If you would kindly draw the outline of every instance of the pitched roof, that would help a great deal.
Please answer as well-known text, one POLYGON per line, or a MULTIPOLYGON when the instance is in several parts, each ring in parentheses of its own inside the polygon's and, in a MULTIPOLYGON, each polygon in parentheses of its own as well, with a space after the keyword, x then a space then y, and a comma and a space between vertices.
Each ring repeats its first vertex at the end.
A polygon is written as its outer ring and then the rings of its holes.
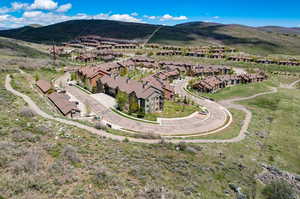
POLYGON ((47 93, 52 87, 51 83, 45 80, 38 80, 36 83, 37 86, 41 89, 43 93, 47 93))
POLYGON ((122 77, 118 77, 114 78, 109 76, 103 76, 100 80, 102 84, 106 84, 110 87, 115 89, 118 88, 119 90, 128 94, 130 94, 134 92, 138 98, 142 98, 144 99, 152 95, 153 93, 158 92, 162 92, 161 90, 153 85, 149 84, 144 84, 140 82, 126 78, 122 77))
POLYGON ((86 66, 88 67, 84 67, 80 69, 79 70, 80 74, 81 73, 88 78, 92 78, 99 74, 100 73, 104 74, 108 74, 110 73, 103 68, 104 67, 98 66, 92 66, 94 67, 86 66))
POLYGON ((164 81, 155 77, 154 75, 151 75, 142 79, 143 82, 148 82, 152 85, 160 90, 169 90, 167 91, 175 92, 174 89, 174 87, 170 85, 167 81, 164 81))
POLYGON ((67 115, 69 113, 74 110, 78 110, 76 104, 74 102, 70 102, 69 99, 70 99, 68 95, 61 93, 60 93, 55 92, 49 95, 48 96, 48 97, 56 106, 63 114, 63 115, 67 115))

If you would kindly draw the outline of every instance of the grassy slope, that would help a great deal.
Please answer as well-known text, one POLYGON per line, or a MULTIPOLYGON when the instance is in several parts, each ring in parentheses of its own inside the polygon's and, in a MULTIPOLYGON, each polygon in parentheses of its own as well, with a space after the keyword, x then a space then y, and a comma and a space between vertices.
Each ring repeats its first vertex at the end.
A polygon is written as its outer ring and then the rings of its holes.
POLYGON ((22 44, 22 42, 10 39, 4 38, 0 38, 0 48, 1 56, 13 56, 20 57, 39 58, 44 58, 47 56, 46 53, 45 53, 34 48, 26 45, 22 44))
POLYGON ((238 25, 234 25, 212 24, 208 26, 205 24, 196 22, 194 23, 188 23, 179 25, 176 27, 193 33, 199 37, 199 38, 204 37, 216 43, 232 46, 246 52, 260 55, 275 54, 279 53, 284 54, 295 54, 299 53, 300 49, 300 35, 290 35, 282 34, 275 32, 268 32, 255 28, 244 26, 238 25))
POLYGON ((175 150, 175 145, 147 145, 114 141, 107 139, 103 139, 81 130, 37 117, 33 118, 27 118, 19 115, 20 109, 25 105, 22 100, 13 96, 2 88, 5 74, 1 73, 0 78, 0 116, 1 122, 0 135, 1 139, 0 146, 0 195, 6 198, 23 198, 27 196, 35 198, 72 198, 76 197, 93 198, 136 198, 141 194, 148 198, 154 193, 155 198, 160 197, 161 187, 169 191, 169 195, 175 195, 179 198, 195 198, 200 197, 210 199, 225 198, 224 190, 228 190, 232 198, 235 194, 228 188, 228 183, 235 183, 242 187, 243 192, 257 192, 257 198, 262 198, 260 194, 261 185, 255 182, 254 177, 260 170, 259 163, 265 163, 272 164, 290 171, 300 173, 299 156, 299 148, 289 146, 300 146, 299 128, 300 108, 299 104, 300 94, 298 90, 288 90, 282 89, 279 93, 244 102, 253 112, 253 121, 249 129, 250 135, 247 139, 239 143, 231 144, 206 144, 190 145, 200 150, 195 154, 175 150), (259 138, 255 133, 259 131, 266 131, 270 133, 266 139, 259 138), (70 145, 75 149, 67 154, 68 145, 70 145), (38 129, 39 125, 44 127, 48 130, 38 129), (246 167, 241 169, 239 165, 243 165, 246 167), (33 150, 37 153, 28 153, 33 150))
MULTIPOLYGON (((196 23, 188 23, 175 26, 163 26, 154 36, 150 42, 154 42, 175 45, 198 45, 219 44, 223 44, 235 47, 243 51, 256 54, 296 54, 300 52, 300 36, 293 34, 283 34, 276 31, 272 32, 250 27, 237 25, 228 25, 204 23, 194 22, 196 23)), ((78 36, 83 35, 94 34, 108 37, 126 39, 146 39, 152 32, 158 28, 157 25, 122 22, 102 20, 75 20, 42 27, 27 27, 11 30, 0 31, 0 36, 2 36, 34 42, 42 42, 47 43, 68 41, 78 36)))

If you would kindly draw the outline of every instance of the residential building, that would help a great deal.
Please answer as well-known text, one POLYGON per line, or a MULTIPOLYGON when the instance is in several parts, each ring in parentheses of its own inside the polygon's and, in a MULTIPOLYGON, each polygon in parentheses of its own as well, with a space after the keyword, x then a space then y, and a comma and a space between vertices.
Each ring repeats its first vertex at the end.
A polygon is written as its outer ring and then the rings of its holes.
POLYGON ((113 97, 117 96, 118 92, 122 92, 128 94, 128 101, 125 107, 128 111, 129 107, 129 99, 134 98, 138 103, 139 109, 147 113, 151 113, 161 111, 163 110, 164 102, 164 94, 162 89, 155 86, 147 82, 142 83, 137 81, 122 77, 113 77, 106 75, 97 81, 97 92, 101 92, 109 95, 113 97))

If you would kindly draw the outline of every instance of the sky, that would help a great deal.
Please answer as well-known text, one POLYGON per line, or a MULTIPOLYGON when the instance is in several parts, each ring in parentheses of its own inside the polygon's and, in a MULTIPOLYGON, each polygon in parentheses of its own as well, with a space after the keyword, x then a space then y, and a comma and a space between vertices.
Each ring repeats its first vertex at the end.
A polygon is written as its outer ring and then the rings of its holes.
POLYGON ((69 20, 78 19, 103 19, 155 24, 172 25, 194 21, 212 22, 228 24, 240 24, 254 26, 261 26, 272 25, 290 27, 300 27, 300 0, 287 0, 283 1, 275 0, 216 0, 212 1, 204 0, 125 0, 121 1, 111 0, 19 0, 0 0, 0 27, 13 28, 20 27, 31 24, 36 24, 47 25, 69 20))

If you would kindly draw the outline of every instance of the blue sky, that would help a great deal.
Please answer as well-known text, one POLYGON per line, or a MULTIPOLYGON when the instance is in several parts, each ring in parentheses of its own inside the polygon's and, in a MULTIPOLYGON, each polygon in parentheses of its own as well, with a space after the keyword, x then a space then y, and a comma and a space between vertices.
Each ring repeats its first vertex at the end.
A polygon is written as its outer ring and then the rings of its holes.
POLYGON ((272 0, 216 0, 212 1, 204 0, 150 0, 129 0, 118 1, 112 0, 39 0, 0 0, 0 27, 18 27, 30 24, 39 24, 46 25, 73 19, 105 19, 135 22, 161 24, 172 25, 192 21, 203 21, 230 24, 241 24, 255 26, 274 25, 292 27, 300 27, 300 0, 288 0, 284 1, 272 0))

